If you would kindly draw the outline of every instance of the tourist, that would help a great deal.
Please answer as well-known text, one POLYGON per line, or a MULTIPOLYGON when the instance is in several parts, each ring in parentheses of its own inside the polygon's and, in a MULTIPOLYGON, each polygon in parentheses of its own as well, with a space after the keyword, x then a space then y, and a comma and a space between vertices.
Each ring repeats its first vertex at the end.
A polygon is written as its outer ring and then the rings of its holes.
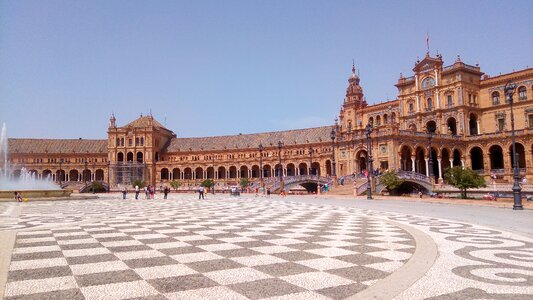
POLYGON ((152 187, 151 185, 149 189, 150 195, 150 199, 154 199, 155 191, 155 186, 152 187))
POLYGON ((137 201, 140 191, 139 187, 137 184, 135 187, 135 198, 137 201))
POLYGON ((270 197, 271 192, 270 188, 267 188, 267 197, 270 197))
POLYGON ((14 197, 17 202, 23 202, 23 198, 21 196, 20 192, 16 191, 18 192, 14 192, 15 197, 14 195, 14 197))
POLYGON ((145 195, 145 199, 149 199, 149 188, 150 187, 146 186, 144 188, 145 195))
POLYGON ((125 186, 122 191, 123 199, 126 199, 127 192, 127 188, 125 186))
POLYGON ((199 194, 199 199, 204 199, 204 187, 202 186, 200 186, 198 190, 199 194))
POLYGON ((164 199, 167 199, 167 196, 170 191, 170 188, 169 188, 165 186, 163 191, 164 195, 164 199))

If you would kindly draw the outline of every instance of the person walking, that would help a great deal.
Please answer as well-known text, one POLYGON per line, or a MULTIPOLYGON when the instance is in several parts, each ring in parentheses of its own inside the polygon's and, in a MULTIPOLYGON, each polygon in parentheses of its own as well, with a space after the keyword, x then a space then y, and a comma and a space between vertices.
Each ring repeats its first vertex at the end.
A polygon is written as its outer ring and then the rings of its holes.
POLYGON ((139 187, 137 184, 135 187, 135 198, 137 201, 140 191, 139 187))
POLYGON ((164 199, 167 199, 168 193, 170 192, 170 188, 169 188, 165 186, 163 190, 164 195, 164 199))
POLYGON ((152 187, 151 185, 149 190, 150 194, 150 199, 154 199, 155 191, 155 186, 152 187))
POLYGON ((124 187, 122 192, 123 198, 124 199, 126 199, 127 192, 127 188, 125 187, 124 187))
POLYGON ((202 186, 200 186, 198 190, 199 194, 199 199, 204 199, 204 187, 202 186))
POLYGON ((149 199, 149 193, 148 188, 150 187, 146 186, 144 187, 145 199, 149 199))

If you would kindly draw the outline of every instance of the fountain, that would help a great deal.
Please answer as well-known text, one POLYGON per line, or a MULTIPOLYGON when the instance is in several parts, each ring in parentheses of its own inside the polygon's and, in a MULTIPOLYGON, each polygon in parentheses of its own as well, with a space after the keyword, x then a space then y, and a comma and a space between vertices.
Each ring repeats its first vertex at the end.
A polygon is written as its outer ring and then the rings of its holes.
POLYGON ((39 179, 34 172, 30 172, 24 167, 20 169, 20 175, 14 176, 8 157, 8 144, 7 129, 4 122, 0 135, 0 199, 14 199, 14 194, 16 191, 20 192, 23 198, 36 198, 59 197, 66 197, 70 195, 72 191, 60 189, 62 188, 54 183, 50 175, 43 179, 39 179))

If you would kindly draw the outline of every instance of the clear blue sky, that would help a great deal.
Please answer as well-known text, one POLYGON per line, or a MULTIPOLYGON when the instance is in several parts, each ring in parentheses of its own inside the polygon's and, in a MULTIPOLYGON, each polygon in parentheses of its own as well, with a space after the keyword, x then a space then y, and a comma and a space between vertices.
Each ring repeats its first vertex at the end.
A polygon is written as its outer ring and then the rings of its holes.
POLYGON ((151 110, 154 116, 181 137, 250 133, 330 125, 340 109, 354 58, 367 99, 371 104, 396 98, 396 83, 400 72, 409 77, 416 58, 425 54, 425 35, 429 32, 432 55, 438 49, 447 64, 452 64, 458 53, 466 64, 479 63, 485 73, 492 75, 533 66, 533 1, 229 1, 0 1, 0 123, 7 122, 10 137, 63 138, 105 138, 110 113, 114 112, 120 126, 151 110))

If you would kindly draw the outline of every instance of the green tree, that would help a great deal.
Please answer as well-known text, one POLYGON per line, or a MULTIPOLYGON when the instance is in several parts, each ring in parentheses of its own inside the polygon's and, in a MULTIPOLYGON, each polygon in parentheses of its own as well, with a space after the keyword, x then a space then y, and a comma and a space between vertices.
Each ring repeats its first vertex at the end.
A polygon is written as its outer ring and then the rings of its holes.
POLYGON ((249 179, 247 178, 243 178, 245 177, 241 178, 239 184, 241 187, 242 188, 244 189, 245 188, 249 185, 249 179))
POLYGON ((170 186, 176 190, 183 184, 180 181, 174 180, 171 183, 170 181, 170 186))
POLYGON ((145 185, 144 181, 143 181, 139 179, 136 179, 132 181, 132 187, 135 188, 137 186, 139 186, 140 189, 144 188, 145 185))
POLYGON ((467 198, 467 190, 474 188, 487 187, 484 178, 477 173, 472 170, 467 168, 463 169, 464 168, 458 166, 451 168, 447 169, 444 174, 444 177, 447 183, 461 190, 461 198, 467 198))
POLYGON ((390 193, 394 193, 392 192, 397 189, 404 181, 404 180, 400 178, 394 170, 390 170, 381 175, 379 180, 387 189, 390 193))
POLYGON ((201 186, 205 188, 210 188, 214 185, 214 181, 210 179, 206 179, 201 182, 201 186))
POLYGON ((92 184, 91 189, 93 193, 98 193, 105 192, 105 189, 102 183, 95 181, 93 181, 92 184))

